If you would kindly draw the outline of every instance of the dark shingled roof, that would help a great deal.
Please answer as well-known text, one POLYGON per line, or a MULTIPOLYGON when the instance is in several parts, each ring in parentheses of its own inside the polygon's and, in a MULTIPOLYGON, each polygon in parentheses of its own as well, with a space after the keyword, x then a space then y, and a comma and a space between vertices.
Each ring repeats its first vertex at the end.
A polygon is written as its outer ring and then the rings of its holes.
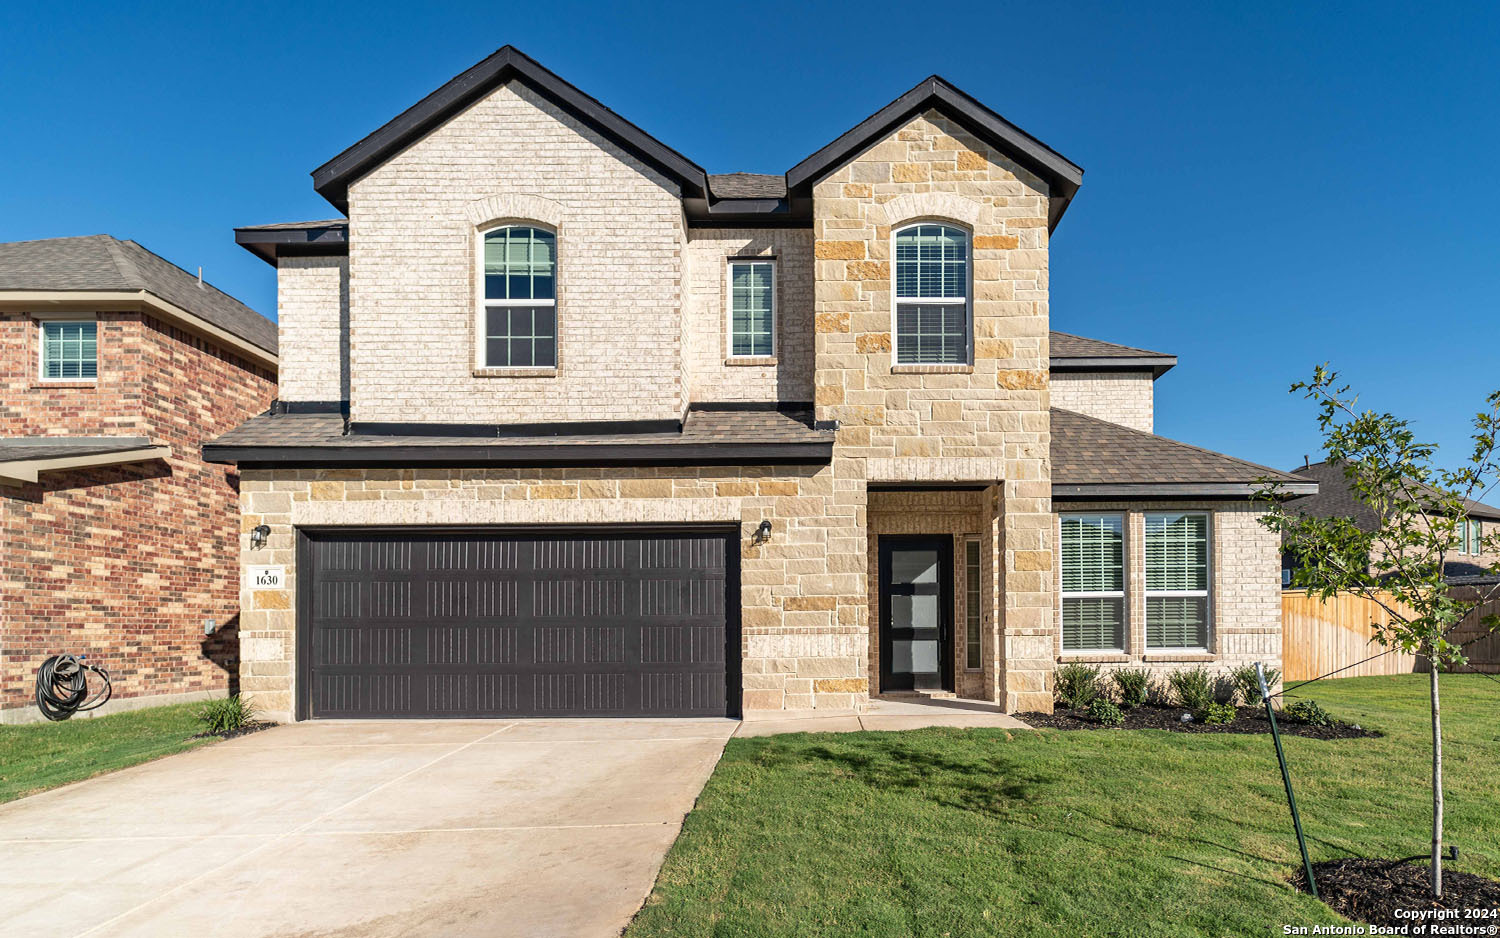
POLYGON ((450 451, 456 459, 508 457, 524 461, 528 453, 539 453, 539 458, 589 461, 593 450, 602 459, 618 457, 622 447, 634 458, 673 459, 675 451, 703 447, 793 447, 812 447, 831 452, 833 432, 813 428, 811 409, 697 409, 690 411, 681 431, 568 433, 560 423, 559 432, 528 435, 496 432, 488 435, 442 435, 442 425, 430 425, 431 434, 345 433, 345 419, 338 413, 268 413, 255 417, 204 446, 205 456, 211 460, 248 461, 283 458, 276 451, 315 450, 349 459, 359 457, 382 458, 382 450, 450 451))
MULTIPOLYGON (((1347 517, 1353 519, 1362 529, 1373 530, 1378 523, 1373 510, 1353 497, 1342 468, 1325 461, 1294 469, 1292 475, 1299 478, 1316 480, 1319 487, 1317 495, 1297 500, 1292 507, 1298 512, 1316 517, 1347 517)), ((1466 499, 1466 507, 1472 517, 1484 520, 1500 520, 1500 510, 1480 502, 1466 499)))
POLYGON ((1227 494, 1250 494, 1259 480, 1269 479, 1291 484, 1306 481, 1284 472, 1074 412, 1053 408, 1051 412, 1051 450, 1053 495, 1085 496, 1096 488, 1170 485, 1207 487, 1200 494, 1214 494, 1208 488, 1227 494))
POLYGON ((781 175, 774 175, 734 172, 736 173, 708 175, 709 192, 716 198, 725 199, 780 199, 786 197, 787 189, 785 177, 781 175))
POLYGON ((146 448, 153 445, 147 437, 36 437, 6 438, 0 437, 0 462, 10 462, 108 454, 146 448))
POLYGON ((1052 331, 1049 336, 1049 353, 1051 358, 1145 358, 1152 357, 1176 360, 1174 355, 1128 346, 1116 344, 1056 331, 1052 331))
POLYGON ((102 235, 0 243, 0 291, 145 291, 192 313, 210 323, 274 355, 277 349, 277 325, 241 302, 155 254, 135 242, 102 235))

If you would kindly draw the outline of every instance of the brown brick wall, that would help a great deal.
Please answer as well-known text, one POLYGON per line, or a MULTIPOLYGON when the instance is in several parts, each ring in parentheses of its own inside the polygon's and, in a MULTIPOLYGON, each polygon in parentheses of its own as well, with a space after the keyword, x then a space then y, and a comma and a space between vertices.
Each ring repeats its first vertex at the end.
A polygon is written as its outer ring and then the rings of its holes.
POLYGON ((199 453, 200 444, 265 409, 275 394, 272 375, 167 324, 136 312, 108 312, 99 315, 100 376, 91 386, 39 386, 35 379, 36 325, 28 315, 0 316, 0 423, 6 435, 141 435, 172 449, 170 458, 132 465, 43 473, 38 484, 0 487, 4 537, 0 632, 0 708, 30 705, 36 666, 50 653, 83 653, 110 670, 118 698, 228 689, 238 670, 238 478, 232 467, 205 464, 199 453), (211 638, 202 633, 204 618, 215 618, 221 629, 211 638))

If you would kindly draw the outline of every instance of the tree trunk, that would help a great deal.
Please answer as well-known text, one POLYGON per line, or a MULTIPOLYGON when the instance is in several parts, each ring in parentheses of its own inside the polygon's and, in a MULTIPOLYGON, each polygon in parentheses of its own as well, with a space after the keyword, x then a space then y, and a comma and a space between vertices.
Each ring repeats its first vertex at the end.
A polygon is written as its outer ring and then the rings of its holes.
POLYGON ((1430 690, 1433 746, 1432 780, 1433 794, 1433 810, 1431 876, 1431 891, 1434 898, 1441 899, 1443 894, 1442 870, 1443 813, 1444 807, 1442 781, 1442 749, 1439 686, 1439 662, 1429 655, 1430 671, 1430 690))

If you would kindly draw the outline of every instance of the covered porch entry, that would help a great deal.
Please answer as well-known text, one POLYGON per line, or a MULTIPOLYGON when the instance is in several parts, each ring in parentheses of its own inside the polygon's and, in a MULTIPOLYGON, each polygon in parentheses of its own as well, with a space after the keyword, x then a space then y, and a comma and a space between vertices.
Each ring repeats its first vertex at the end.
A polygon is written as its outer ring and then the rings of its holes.
POLYGON ((999 701, 999 643, 998 496, 996 486, 946 486, 942 488, 871 484, 868 494, 869 620, 869 677, 872 695, 950 697, 989 701, 999 701))

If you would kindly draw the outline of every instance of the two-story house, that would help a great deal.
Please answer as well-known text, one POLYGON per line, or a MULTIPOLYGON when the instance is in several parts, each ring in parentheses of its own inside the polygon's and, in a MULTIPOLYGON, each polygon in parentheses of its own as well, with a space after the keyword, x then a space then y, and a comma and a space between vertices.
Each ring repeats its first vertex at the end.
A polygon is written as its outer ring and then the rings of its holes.
POLYGON ((114 696, 104 710, 222 696, 238 683, 239 511, 236 471, 203 460, 201 445, 265 409, 276 396, 277 329, 267 318, 132 241, 98 235, 0 244, 0 606, 0 723, 41 719, 32 699, 38 666, 54 653, 82 654, 111 673, 114 696))
POLYGON ((1247 498, 1257 478, 1285 474, 1152 435, 1152 386, 1174 357, 1049 331, 1048 241, 1082 182, 1079 167, 940 78, 930 77, 782 175, 713 175, 509 46, 469 69, 312 173, 315 187, 345 218, 237 229, 237 241, 278 268, 282 364, 279 404, 204 449, 242 470, 246 569, 272 568, 243 592, 242 686, 283 717, 725 714, 862 708, 874 693, 954 693, 1020 711, 1051 708, 1050 673, 1064 657, 1149 666, 1279 660, 1278 547, 1247 498))

